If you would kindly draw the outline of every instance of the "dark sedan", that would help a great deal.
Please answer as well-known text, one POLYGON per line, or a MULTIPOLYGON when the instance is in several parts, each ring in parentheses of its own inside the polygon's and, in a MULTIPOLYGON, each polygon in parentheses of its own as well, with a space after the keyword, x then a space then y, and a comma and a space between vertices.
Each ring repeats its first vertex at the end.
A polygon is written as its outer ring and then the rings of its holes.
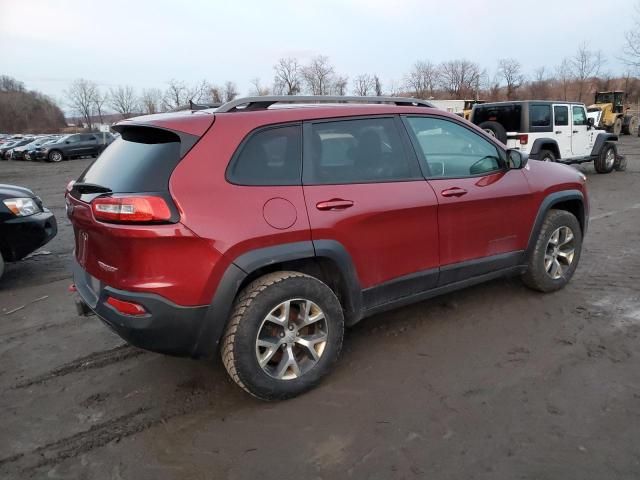
POLYGON ((24 145, 12 148, 10 160, 24 160, 26 152, 30 150, 33 150, 41 146, 47 142, 53 139, 52 137, 39 137, 31 140, 33 141, 24 145))
POLYGON ((3 144, 0 148, 0 159, 8 160, 8 155, 10 151, 14 148, 22 146, 27 144, 33 141, 33 138, 22 138, 9 143, 3 144))
POLYGON ((29 189, 17 186, 0 184, 0 277, 2 276, 5 262, 12 262, 20 260, 38 248, 49 242, 57 233, 57 223, 54 214, 42 205, 42 201, 29 189))

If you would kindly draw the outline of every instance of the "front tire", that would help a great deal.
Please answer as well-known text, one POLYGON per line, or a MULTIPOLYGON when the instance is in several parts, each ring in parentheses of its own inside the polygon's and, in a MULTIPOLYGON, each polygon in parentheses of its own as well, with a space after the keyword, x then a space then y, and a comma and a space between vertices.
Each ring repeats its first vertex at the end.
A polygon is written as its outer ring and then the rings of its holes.
POLYGON ((340 354, 344 332, 344 316, 339 300, 328 286, 316 278, 297 272, 276 272, 259 277, 243 289, 236 299, 231 317, 222 340, 221 356, 226 370, 235 383, 252 395, 263 400, 281 400, 294 397, 315 387, 331 369, 340 354))
POLYGON ((53 150, 49 153, 47 158, 49 162, 52 162, 57 163, 63 160, 64 158, 61 152, 57 150, 53 150))
POLYGON ((616 148, 612 143, 606 142, 601 151, 598 157, 594 162, 594 166, 597 173, 609 173, 613 170, 616 163, 616 148))
POLYGON ((580 259, 582 243, 582 231, 579 223, 575 216, 568 211, 560 210, 550 210, 547 214, 540 230, 535 246, 528 259, 528 269, 522 278, 524 283, 530 288, 543 292, 550 292, 561 289, 569 282, 573 275, 580 259))

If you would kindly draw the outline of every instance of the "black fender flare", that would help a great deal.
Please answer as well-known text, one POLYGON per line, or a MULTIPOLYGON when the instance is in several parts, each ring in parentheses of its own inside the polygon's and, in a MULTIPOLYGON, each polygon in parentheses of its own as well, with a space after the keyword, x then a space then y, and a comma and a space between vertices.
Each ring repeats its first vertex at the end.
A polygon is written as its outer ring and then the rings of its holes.
POLYGON ((193 357, 210 357, 215 353, 230 316, 234 300, 244 281, 252 272, 271 265, 288 261, 321 258, 327 258, 333 261, 342 274, 346 289, 343 305, 347 326, 356 323, 362 317, 362 292, 354 263, 345 247, 335 240, 318 240, 295 242, 255 249, 238 256, 226 269, 217 287, 212 300, 206 312, 192 352, 193 357))
POLYGON ((556 192, 550 194, 544 198, 539 207, 528 241, 525 258, 529 258, 535 247, 541 227, 547 212, 559 203, 570 200, 579 200, 582 206, 578 220, 582 228, 583 237, 587 230, 589 216, 588 207, 581 191, 574 189, 556 192))
POLYGON ((611 141, 618 141, 618 136, 612 133, 600 132, 597 136, 593 147, 591 153, 591 157, 595 157, 599 156, 606 142, 611 141))
POLYGON ((552 138, 544 138, 540 138, 536 139, 533 143, 529 154, 529 158, 534 159, 538 159, 538 155, 543 148, 543 146, 548 144, 552 144, 554 149, 553 153, 556 155, 556 160, 561 158, 559 147, 556 140, 552 138))

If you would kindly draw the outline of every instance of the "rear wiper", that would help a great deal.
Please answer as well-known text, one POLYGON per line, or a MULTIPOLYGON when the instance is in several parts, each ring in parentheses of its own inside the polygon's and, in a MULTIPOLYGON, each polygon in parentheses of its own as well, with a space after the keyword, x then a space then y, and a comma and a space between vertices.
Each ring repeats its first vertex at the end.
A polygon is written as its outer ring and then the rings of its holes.
POLYGON ((74 183, 72 188, 80 193, 110 193, 113 191, 106 187, 91 183, 77 182, 74 183))

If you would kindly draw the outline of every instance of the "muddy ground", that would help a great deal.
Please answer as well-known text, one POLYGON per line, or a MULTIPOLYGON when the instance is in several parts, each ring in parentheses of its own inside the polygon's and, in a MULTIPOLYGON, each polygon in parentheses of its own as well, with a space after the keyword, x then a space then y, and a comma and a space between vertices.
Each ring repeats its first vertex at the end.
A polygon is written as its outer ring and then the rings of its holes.
POLYGON ((77 176, 91 160, 56 163, 0 162, 0 182, 31 186, 58 215, 60 235, 43 249, 46 253, 10 266, 0 282, 0 478, 193 479, 349 478, 510 479, 640 479, 640 138, 624 137, 620 150, 629 157, 628 172, 597 176, 590 165, 581 168, 588 176, 592 204, 591 221, 580 265, 572 283, 565 290, 544 296, 525 289, 517 279, 495 281, 366 320, 348 332, 342 357, 333 374, 317 389, 292 401, 268 404, 252 399, 228 380, 221 364, 166 357, 128 347, 95 318, 78 318, 68 292, 72 234, 65 217, 62 193, 67 182, 77 176))

